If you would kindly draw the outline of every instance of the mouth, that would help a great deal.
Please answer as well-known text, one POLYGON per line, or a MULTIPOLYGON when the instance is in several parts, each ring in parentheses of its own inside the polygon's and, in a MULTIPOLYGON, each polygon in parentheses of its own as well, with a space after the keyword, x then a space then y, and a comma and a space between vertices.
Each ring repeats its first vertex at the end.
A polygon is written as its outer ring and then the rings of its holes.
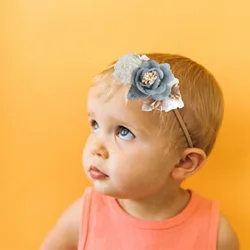
POLYGON ((100 171, 97 167, 91 165, 89 169, 89 173, 91 177, 92 178, 98 180, 105 179, 109 177, 109 176, 100 171))

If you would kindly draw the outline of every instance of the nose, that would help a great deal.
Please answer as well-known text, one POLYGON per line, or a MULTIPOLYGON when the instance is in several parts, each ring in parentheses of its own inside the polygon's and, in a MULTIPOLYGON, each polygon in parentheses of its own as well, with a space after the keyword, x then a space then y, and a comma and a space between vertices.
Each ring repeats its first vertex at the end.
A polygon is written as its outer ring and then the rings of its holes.
POLYGON ((92 155, 104 158, 105 159, 107 159, 109 156, 109 154, 106 148, 102 143, 95 141, 92 146, 92 147, 91 151, 92 155))

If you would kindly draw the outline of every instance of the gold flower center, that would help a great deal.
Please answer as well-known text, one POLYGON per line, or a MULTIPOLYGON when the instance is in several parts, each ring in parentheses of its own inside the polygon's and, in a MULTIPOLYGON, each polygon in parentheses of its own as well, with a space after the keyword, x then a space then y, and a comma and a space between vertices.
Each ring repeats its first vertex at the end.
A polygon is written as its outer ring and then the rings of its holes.
POLYGON ((151 71, 153 72, 148 72, 143 75, 142 83, 143 83, 147 84, 152 85, 158 77, 157 78, 157 74, 156 71, 151 71))

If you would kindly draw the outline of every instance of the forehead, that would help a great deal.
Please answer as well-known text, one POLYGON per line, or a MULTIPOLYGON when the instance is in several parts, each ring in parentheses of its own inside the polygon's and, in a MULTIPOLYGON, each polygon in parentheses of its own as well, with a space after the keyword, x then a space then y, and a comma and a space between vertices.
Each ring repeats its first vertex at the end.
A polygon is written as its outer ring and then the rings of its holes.
POLYGON ((160 116, 156 113, 160 111, 152 112, 148 112, 142 111, 142 100, 128 100, 127 95, 130 85, 117 85, 111 89, 111 96, 107 97, 108 93, 104 93, 107 89, 104 84, 100 83, 91 87, 88 94, 88 111, 106 119, 109 118, 113 118, 120 121, 128 123, 137 127, 143 128, 149 131, 155 130, 159 131, 160 116))

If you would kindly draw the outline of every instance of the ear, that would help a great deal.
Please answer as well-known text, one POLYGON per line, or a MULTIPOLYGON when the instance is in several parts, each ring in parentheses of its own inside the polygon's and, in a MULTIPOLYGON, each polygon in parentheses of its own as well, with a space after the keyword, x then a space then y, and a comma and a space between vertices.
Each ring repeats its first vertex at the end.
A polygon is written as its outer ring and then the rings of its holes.
POLYGON ((188 148, 184 150, 181 160, 179 162, 174 168, 171 173, 171 175, 174 180, 181 181, 189 177, 195 173, 203 166, 206 161, 207 157, 205 152, 201 149, 197 148, 188 148))

